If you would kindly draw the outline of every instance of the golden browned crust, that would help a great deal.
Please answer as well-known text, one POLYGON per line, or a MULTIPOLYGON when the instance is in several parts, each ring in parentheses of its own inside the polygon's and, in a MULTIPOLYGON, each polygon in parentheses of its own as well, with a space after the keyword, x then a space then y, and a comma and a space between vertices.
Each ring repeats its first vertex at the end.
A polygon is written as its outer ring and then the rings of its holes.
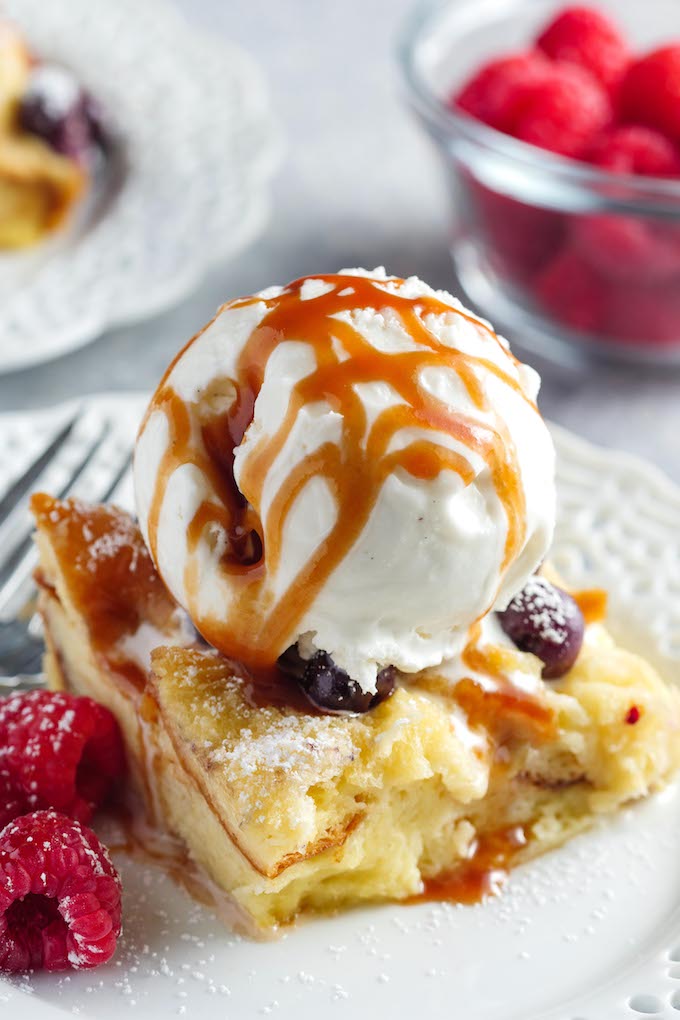
POLYGON ((248 862, 261 876, 272 879, 277 877, 294 864, 310 859, 327 850, 341 847, 363 818, 366 810, 358 811, 347 819, 330 828, 302 850, 291 851, 269 866, 263 866, 256 856, 249 852, 247 844, 240 835, 239 830, 231 825, 224 813, 224 804, 219 805, 210 781, 210 774, 214 767, 207 761, 203 767, 196 767, 196 748, 183 739, 172 715, 164 709, 158 693, 159 678, 152 672, 150 676, 150 687, 154 692, 159 712, 158 725, 162 726, 186 775, 194 784, 198 794, 204 798, 227 836, 248 862))

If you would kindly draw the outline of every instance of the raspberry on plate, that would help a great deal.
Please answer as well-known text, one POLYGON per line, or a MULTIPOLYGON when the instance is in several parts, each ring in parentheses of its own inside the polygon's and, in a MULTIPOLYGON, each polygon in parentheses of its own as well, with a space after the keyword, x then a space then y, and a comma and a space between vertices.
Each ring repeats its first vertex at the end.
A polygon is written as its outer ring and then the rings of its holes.
POLYGON ((34 807, 55 808, 82 821, 87 821, 109 792, 113 782, 124 773, 124 752, 117 721, 107 709, 88 698, 77 697, 67 693, 39 690, 10 696, 0 702, 0 765, 9 775, 13 783, 34 799, 34 807))
POLYGON ((33 809, 35 805, 35 798, 28 797, 5 770, 0 770, 0 829, 19 816, 33 809))
POLYGON ((606 300, 606 288, 596 276, 591 266, 586 263, 577 252, 568 247, 561 252, 557 256, 535 280, 535 291, 538 301, 558 320, 573 329, 586 332, 597 331, 600 325, 606 300))
POLYGON ((624 119, 653 127, 680 142, 680 43, 663 46, 633 63, 622 80, 620 99, 621 112, 624 119))
POLYGON ((630 59, 627 44, 615 25, 602 13, 592 8, 579 6, 565 8, 543 31, 536 40, 537 46, 553 60, 568 62, 586 69, 610 92, 614 92, 619 85, 630 59))
POLYGON ((553 64, 541 80, 525 89, 512 133, 515 137, 549 151, 574 158, 580 158, 592 144, 595 137, 612 121, 612 109, 607 94, 595 78, 585 70, 574 64, 553 64))
POLYGON ((668 137, 649 127, 631 124, 607 128, 596 138, 588 154, 589 161, 595 165, 614 172, 663 177, 680 176, 680 149, 668 137))
POLYGON ((121 928, 121 892, 120 881, 106 850, 93 832, 76 821, 54 811, 40 811, 23 816, 0 831, 0 971, 15 973, 35 969, 57 970, 94 968, 112 958, 121 928))
POLYGON ((541 80, 549 65, 541 53, 531 51, 506 56, 492 61, 481 68, 451 100, 452 108, 458 107, 470 115, 490 126, 507 133, 512 133, 526 88, 541 80))

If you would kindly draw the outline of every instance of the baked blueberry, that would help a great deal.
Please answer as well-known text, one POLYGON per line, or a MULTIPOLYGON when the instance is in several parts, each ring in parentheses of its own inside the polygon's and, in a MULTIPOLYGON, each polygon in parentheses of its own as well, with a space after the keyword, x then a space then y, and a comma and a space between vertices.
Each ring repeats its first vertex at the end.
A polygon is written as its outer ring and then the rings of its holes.
POLYGON ((566 592, 539 576, 533 576, 503 611, 498 614, 502 628, 520 650, 535 654, 544 664, 542 675, 545 679, 555 679, 565 674, 573 665, 581 648, 584 632, 584 622, 582 613, 574 599, 566 592))
POLYGON ((390 666, 384 668, 378 674, 376 682, 376 692, 368 693, 363 690, 357 681, 351 678, 346 671, 336 665, 331 656, 323 650, 317 651, 310 659, 305 660, 300 656, 296 646, 291 646, 279 659, 279 665, 283 670, 296 678, 310 701, 316 707, 325 712, 335 712, 363 713, 378 705, 394 692, 396 680, 396 670, 390 666))

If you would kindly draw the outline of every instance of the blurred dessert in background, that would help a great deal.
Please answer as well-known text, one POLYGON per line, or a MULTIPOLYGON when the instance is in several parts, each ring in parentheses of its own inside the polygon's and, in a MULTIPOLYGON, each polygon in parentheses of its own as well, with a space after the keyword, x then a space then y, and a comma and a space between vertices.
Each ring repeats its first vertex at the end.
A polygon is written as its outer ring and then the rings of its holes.
POLYGON ((98 106, 68 69, 49 63, 42 63, 29 51, 23 38, 10 24, 0 21, 0 248, 20 248, 33 244, 63 223, 76 201, 83 193, 88 183, 96 156, 103 142, 102 122, 98 106))

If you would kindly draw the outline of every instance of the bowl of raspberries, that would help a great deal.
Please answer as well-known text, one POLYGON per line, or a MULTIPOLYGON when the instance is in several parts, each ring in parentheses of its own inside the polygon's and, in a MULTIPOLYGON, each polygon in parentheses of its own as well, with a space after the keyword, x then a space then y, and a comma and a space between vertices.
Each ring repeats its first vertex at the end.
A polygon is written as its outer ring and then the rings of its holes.
POLYGON ((460 0, 419 11, 405 38, 403 59, 411 100, 443 158, 453 197, 452 254, 457 275, 469 299, 529 346, 560 359, 595 355, 680 363, 680 18, 676 0, 653 0, 647 5, 627 0, 611 0, 592 6, 569 6, 549 0, 460 0))

